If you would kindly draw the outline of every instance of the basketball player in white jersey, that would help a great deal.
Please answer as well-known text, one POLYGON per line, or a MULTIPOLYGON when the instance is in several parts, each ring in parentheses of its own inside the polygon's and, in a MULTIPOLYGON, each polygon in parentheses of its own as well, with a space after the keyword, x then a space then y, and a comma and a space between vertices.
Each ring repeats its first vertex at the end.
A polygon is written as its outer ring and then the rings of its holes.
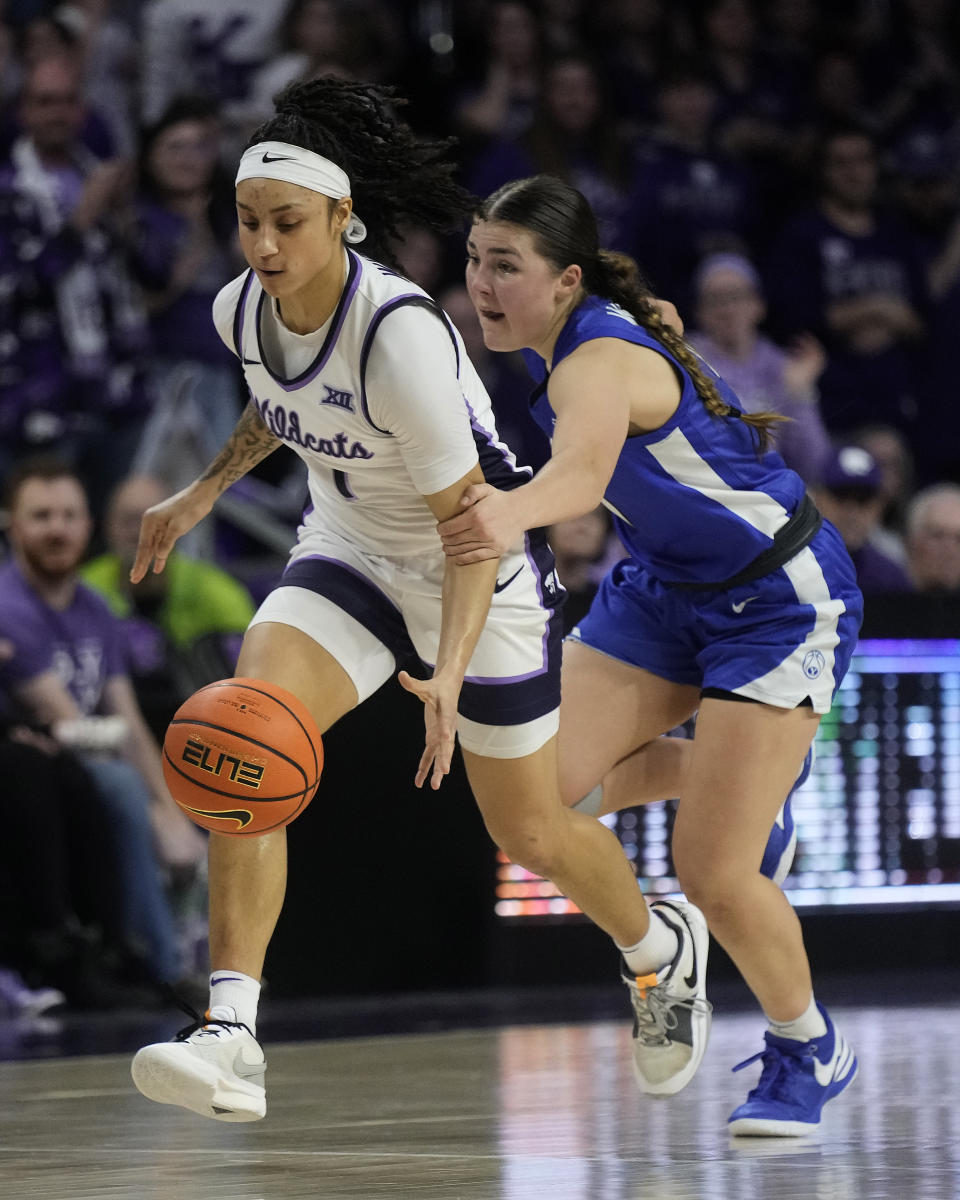
MULTIPOLYGON (((395 116, 388 96, 376 88, 327 78, 292 86, 278 98, 276 115, 256 132, 241 159, 236 190, 240 237, 251 270, 221 291, 213 307, 217 329, 242 361, 252 400, 221 454, 197 482, 146 513, 132 579, 162 568, 176 540, 208 513, 219 493, 284 442, 303 458, 309 469, 310 501, 285 573, 246 633, 236 673, 277 684, 300 697, 323 732, 403 667, 399 680, 425 704, 426 742, 415 782, 441 786, 458 735, 471 786, 492 837, 513 861, 551 880, 628 953, 651 929, 651 913, 615 836, 599 822, 561 804, 557 762, 561 593, 542 532, 524 534, 505 554, 463 567, 446 558, 435 525, 459 511, 460 499, 470 484, 488 483, 507 491, 531 478, 498 440, 488 398, 450 323, 424 291, 354 248, 384 256, 386 241, 405 218, 439 229, 465 224, 472 200, 452 182, 439 145, 420 142, 395 116)), ((133 1078, 142 1094, 219 1120, 246 1121, 265 1116, 264 1056, 255 1036, 261 970, 285 891, 285 835, 284 830, 249 839, 212 833, 209 850, 211 987, 208 1014, 171 1042, 144 1047, 133 1060, 133 1078)), ((700 1063, 710 1024, 703 985, 708 931, 697 908, 683 903, 656 902, 675 949, 635 1043, 635 1065, 647 1091, 667 1094, 684 1086, 700 1063)))

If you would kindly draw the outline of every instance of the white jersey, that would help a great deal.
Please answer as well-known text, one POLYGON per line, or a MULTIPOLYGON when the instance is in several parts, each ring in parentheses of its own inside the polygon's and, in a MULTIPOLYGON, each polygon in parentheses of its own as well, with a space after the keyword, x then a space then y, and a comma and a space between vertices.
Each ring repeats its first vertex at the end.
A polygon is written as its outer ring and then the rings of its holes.
POLYGON ((480 461, 487 482, 507 489, 531 478, 497 436, 490 400, 454 326, 425 291, 387 268, 348 249, 346 282, 335 312, 322 328, 305 336, 290 332, 278 316, 275 303, 263 290, 252 270, 223 287, 213 305, 214 322, 225 343, 240 357, 253 402, 270 431, 289 445, 307 464, 311 504, 305 512, 299 535, 330 528, 361 551, 395 558, 441 551, 435 519, 423 497, 450 487, 480 461))

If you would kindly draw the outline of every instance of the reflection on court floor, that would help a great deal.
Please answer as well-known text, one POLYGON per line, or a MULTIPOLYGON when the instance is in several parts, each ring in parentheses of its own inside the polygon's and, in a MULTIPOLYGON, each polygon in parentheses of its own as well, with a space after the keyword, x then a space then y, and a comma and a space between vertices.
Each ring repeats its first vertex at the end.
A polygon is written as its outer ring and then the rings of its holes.
POLYGON ((718 1015, 703 1068, 688 1089, 667 1101, 638 1095, 629 1066, 629 1022, 535 1026, 268 1046, 268 1117, 252 1125, 223 1125, 145 1101, 131 1087, 127 1054, 0 1063, 0 1194, 7 1200, 267 1200, 405 1196, 422 1200, 686 1200, 943 1200, 960 1195, 960 1022, 953 1006, 834 1009, 861 1060, 861 1075, 847 1093, 827 1106, 821 1132, 806 1140, 732 1140, 725 1131, 726 1116, 756 1079, 757 1066, 733 1076, 729 1068, 758 1049, 763 1025, 758 1015, 718 1015))

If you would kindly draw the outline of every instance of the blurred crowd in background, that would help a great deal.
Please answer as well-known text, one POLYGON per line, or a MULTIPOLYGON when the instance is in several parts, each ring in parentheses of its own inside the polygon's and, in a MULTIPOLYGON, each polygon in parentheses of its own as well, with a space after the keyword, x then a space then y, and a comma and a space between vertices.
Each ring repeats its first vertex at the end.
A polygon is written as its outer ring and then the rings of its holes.
MULTIPOLYGON (((22 811, 23 839, 0 852, 0 911, 18 911, 0 939, 0 1007, 112 1006, 202 973, 202 839, 180 828, 159 774, 158 742, 176 705, 202 683, 231 673, 240 633, 281 570, 305 496, 304 472, 293 455, 271 455, 176 552, 166 571, 133 588, 126 582, 143 509, 188 482, 221 447, 246 401, 242 375, 210 321, 213 296, 245 266, 238 250, 232 181, 237 157, 283 85, 323 74, 395 86, 415 129, 453 138, 464 184, 483 196, 511 178, 548 171, 585 193, 599 218, 602 244, 635 256, 655 293, 676 303, 692 345, 733 385, 745 407, 788 414, 778 448, 846 539, 866 594, 960 594, 960 409, 954 387, 960 287, 960 7, 949 0, 313 0, 6 0, 0 9, 0 482, 6 493, 0 577, 0 770, 50 794, 43 821, 59 824, 57 857, 43 863, 22 811), (140 817, 114 848, 127 861, 135 842, 162 884, 145 915, 132 880, 119 900, 101 888, 103 868, 70 817, 80 802, 109 814, 130 787, 107 764, 140 776, 140 817)), ((538 467, 549 451, 526 413, 527 379, 520 360, 486 351, 463 284, 463 242, 411 226, 394 252, 405 273, 437 297, 459 328, 495 403, 502 434, 522 459, 538 467)), ((619 547, 601 510, 551 531, 573 626, 619 547)))

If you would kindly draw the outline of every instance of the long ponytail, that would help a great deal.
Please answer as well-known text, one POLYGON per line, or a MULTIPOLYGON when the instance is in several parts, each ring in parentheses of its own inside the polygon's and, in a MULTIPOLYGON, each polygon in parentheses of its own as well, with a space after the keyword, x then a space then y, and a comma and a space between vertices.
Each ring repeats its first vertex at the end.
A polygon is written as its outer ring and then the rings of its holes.
POLYGON ((722 398, 714 380, 704 367, 703 360, 678 331, 663 320, 662 314, 635 261, 627 255, 605 250, 599 250, 591 280, 587 281, 588 290, 613 301, 629 313, 658 341, 664 346, 688 374, 698 395, 709 412, 717 418, 736 417, 756 431, 758 451, 763 454, 770 446, 772 430, 790 418, 772 411, 746 413, 730 405, 722 398))
POLYGON ((613 301, 631 315, 687 372, 701 401, 714 418, 738 418, 756 433, 758 454, 769 449, 773 428, 789 419, 773 411, 745 413, 726 402, 702 359, 677 331, 665 323, 654 296, 635 261, 627 255, 599 249, 596 222, 587 200, 580 192, 554 176, 540 175, 505 184, 482 204, 476 214, 482 219, 503 221, 525 228, 535 236, 538 251, 559 271, 574 263, 581 266, 586 291, 613 301))

